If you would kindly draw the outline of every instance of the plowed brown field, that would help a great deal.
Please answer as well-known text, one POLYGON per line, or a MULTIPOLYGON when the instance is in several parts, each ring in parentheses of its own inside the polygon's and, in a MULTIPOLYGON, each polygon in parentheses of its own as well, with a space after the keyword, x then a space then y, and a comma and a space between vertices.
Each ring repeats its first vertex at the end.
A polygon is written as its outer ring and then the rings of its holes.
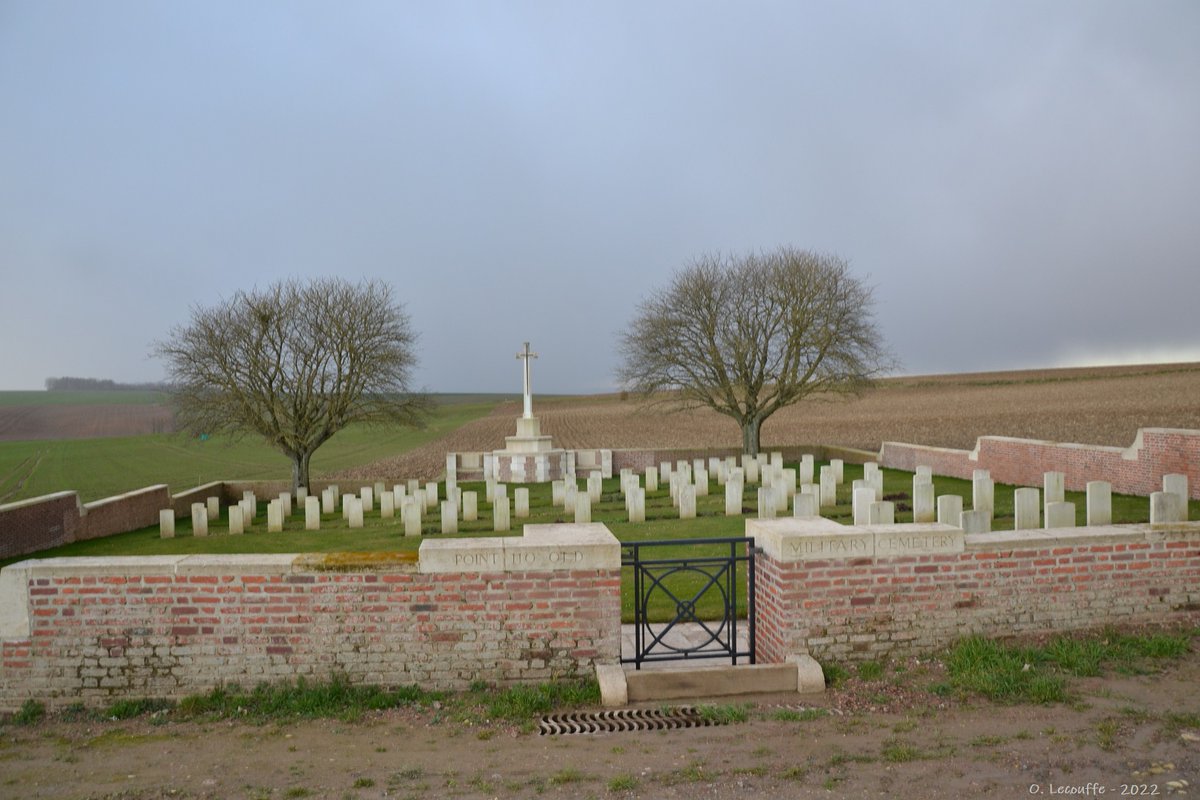
MULTIPOLYGON (((862 397, 849 400, 811 400, 783 410, 767 420, 762 429, 762 447, 808 444, 826 444, 877 450, 884 440, 971 449, 979 436, 997 435, 1127 447, 1140 427, 1200 428, 1200 364, 1166 365, 985 373, 887 379, 862 397)), ((535 413, 541 420, 542 433, 554 436, 555 446, 564 448, 739 447, 742 439, 735 421, 708 410, 667 413, 639 402, 608 395, 535 402, 535 413)), ((390 475, 433 477, 443 472, 445 452, 487 451, 504 447, 504 437, 514 435, 520 404, 510 403, 445 437, 399 457, 369 464, 343 474, 347 477, 390 475)))
POLYGON ((0 441, 97 438, 173 432, 175 428, 173 411, 167 405, 141 404, 82 404, 78 405, 24 405, 0 407, 0 441))

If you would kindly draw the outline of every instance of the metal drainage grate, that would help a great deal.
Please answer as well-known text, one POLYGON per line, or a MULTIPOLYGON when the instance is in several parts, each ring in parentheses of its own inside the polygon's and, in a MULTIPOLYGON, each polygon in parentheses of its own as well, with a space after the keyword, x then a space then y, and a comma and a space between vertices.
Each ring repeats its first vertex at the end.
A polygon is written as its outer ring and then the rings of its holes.
POLYGON ((625 709, 595 712, 575 712, 551 715, 541 718, 538 735, 584 734, 627 731, 668 730, 699 727, 720 724, 719 722, 703 716, 693 707, 684 706, 666 709, 625 709))

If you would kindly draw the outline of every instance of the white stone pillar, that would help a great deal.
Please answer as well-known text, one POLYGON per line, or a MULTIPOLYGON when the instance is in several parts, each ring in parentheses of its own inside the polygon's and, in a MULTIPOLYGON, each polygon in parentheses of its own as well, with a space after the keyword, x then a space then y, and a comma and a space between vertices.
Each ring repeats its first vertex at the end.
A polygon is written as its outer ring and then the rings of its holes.
POLYGON ((1150 524, 1158 524, 1184 522, 1187 518, 1187 508, 1177 492, 1153 492, 1150 497, 1150 524))
POLYGON ((1015 489, 1014 494, 1014 530, 1029 530, 1041 528, 1041 496, 1038 488, 1026 487, 1015 489))
POLYGON ((514 511, 516 518, 522 519, 530 517, 529 500, 529 489, 524 487, 514 489, 514 511))
POLYGON ((1046 504, 1046 514, 1045 525, 1047 529, 1075 527, 1075 504, 1071 502, 1053 502, 1046 504))
POLYGON ((206 508, 208 520, 219 520, 220 516, 220 502, 218 497, 213 496, 206 499, 206 508))
POLYGON ((743 484, 739 481, 730 479, 725 483, 725 512, 726 516, 740 516, 742 512, 743 494, 743 484))
POLYGON ((937 523, 951 525, 955 527, 962 527, 963 499, 958 495, 943 495, 937 497, 937 523))
POLYGON ((835 474, 830 466, 822 466, 820 472, 820 507, 825 508, 837 506, 835 474))
POLYGON ((283 528, 283 521, 282 504, 279 499, 274 499, 269 502, 267 508, 267 528, 268 532, 281 532, 283 528))
POLYGON ((160 538, 174 538, 175 534, 175 517, 173 509, 162 509, 159 514, 160 526, 160 538))
POLYGON ((891 525, 895 523, 894 512, 894 503, 890 501, 877 501, 871 503, 869 507, 869 515, 868 524, 873 525, 891 525))
POLYGON ((591 498, 589 494, 585 492, 576 492, 574 500, 574 520, 576 524, 591 523, 591 498))
POLYGON ((935 492, 933 484, 929 482, 915 484, 912 497, 913 523, 931 523, 936 521, 935 492))
POLYGON ((1086 514, 1088 527, 1112 525, 1111 483, 1104 481, 1091 481, 1086 484, 1086 514))
POLYGON ((229 535, 240 535, 244 533, 243 514, 243 510, 240 504, 227 506, 227 511, 229 530, 229 535))
POLYGON ((987 533, 991 531, 991 513, 984 510, 973 509, 969 511, 963 511, 961 514, 961 527, 965 534, 972 534, 987 533))
POLYGON ((457 509, 451 500, 440 501, 440 510, 441 532, 444 534, 454 534, 458 532, 458 520, 457 509))
MULTIPOLYGON (((316 531, 320 530, 321 513, 321 502, 315 497, 305 497, 305 529, 311 531, 316 531)), ((390 493, 386 496, 391 497, 390 493)))

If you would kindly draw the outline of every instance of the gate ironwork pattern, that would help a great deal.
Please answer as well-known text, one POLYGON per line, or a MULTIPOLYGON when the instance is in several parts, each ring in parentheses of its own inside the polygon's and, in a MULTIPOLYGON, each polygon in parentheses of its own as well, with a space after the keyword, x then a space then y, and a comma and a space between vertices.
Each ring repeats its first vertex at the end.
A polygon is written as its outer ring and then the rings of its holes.
POLYGON ((626 543, 622 545, 622 567, 631 567, 634 590, 634 654, 621 658, 624 663, 634 663, 639 670, 645 662, 696 659, 727 658, 736 666, 739 657, 755 664, 754 559, 757 549, 752 537, 660 540, 626 543), (720 619, 702 619, 701 598, 710 591, 718 594, 720 619), (739 622, 737 612, 739 593, 739 566, 746 563, 746 591, 747 619, 739 622), (684 556, 672 555, 656 556, 654 552, 682 546, 700 546, 701 554, 684 556), (651 622, 652 606, 662 609, 664 604, 668 609, 667 620, 651 622), (747 626, 747 646, 739 650, 739 624, 747 626), (685 635, 684 624, 699 636, 685 635))

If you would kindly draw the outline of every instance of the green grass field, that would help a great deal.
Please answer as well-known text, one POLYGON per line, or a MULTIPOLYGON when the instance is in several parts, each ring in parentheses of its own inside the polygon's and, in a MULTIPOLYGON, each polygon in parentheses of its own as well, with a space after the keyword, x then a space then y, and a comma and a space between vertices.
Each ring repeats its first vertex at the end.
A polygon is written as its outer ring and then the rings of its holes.
MULTIPOLYGON (((88 439, 0 442, 0 497, 8 495, 4 503, 65 490, 76 490, 85 502, 164 482, 175 492, 215 480, 290 479, 290 461, 257 439, 248 437, 239 441, 216 437, 203 441, 180 434, 153 434, 130 437, 88 439)), ((317 451, 311 462, 313 477, 393 456, 441 436, 490 412, 495 402, 471 402, 466 397, 438 406, 423 429, 351 427, 339 433, 317 451)))
MULTIPOLYGON (((349 530, 339 513, 322 516, 322 531, 304 531, 303 515, 294 515, 281 533, 265 533, 265 503, 261 503, 257 520, 246 535, 230 537, 225 519, 211 523, 209 537, 192 537, 189 518, 178 520, 176 538, 160 539, 157 526, 101 539, 77 543, 39 553, 34 557, 184 554, 376 552, 413 552, 425 537, 440 537, 440 517, 433 511, 424 518, 421 537, 405 537, 399 519, 382 520, 378 510, 367 516, 364 529, 349 530)), ((755 516, 754 486, 745 492, 742 517, 724 516, 724 490, 713 483, 711 495, 697 498, 697 519, 680 521, 665 487, 647 495, 647 522, 634 524, 625 520, 624 503, 619 491, 619 479, 605 480, 600 502, 593 505, 593 521, 604 523, 621 542, 744 536, 746 518, 755 516)), ((492 508, 482 483, 462 483, 460 489, 479 493, 479 520, 472 522, 460 521, 458 537, 471 536, 519 535, 522 524, 566 522, 574 519, 552 504, 550 484, 530 484, 530 519, 513 519, 513 532, 497 534, 491 530, 492 508)), ((844 484, 839 487, 837 508, 825 510, 823 516, 849 525, 852 520, 851 483, 862 476, 862 465, 845 464, 844 484)), ((1150 506, 1147 498, 1113 495, 1113 518, 1116 523, 1147 522, 1150 506)), ((1014 486, 996 485, 994 530, 1009 530, 1013 527, 1012 504, 1014 486)), ((964 507, 970 507, 971 481, 934 477, 936 494, 957 494, 964 497, 964 507)), ((912 473, 884 469, 884 494, 910 494, 912 473)), ((666 547, 654 557, 670 557, 719 552, 723 549, 688 546, 666 547)), ((628 574, 623 584, 623 614, 628 622, 632 620, 633 588, 628 574)), ((1086 523, 1084 494, 1067 492, 1067 501, 1075 501, 1079 526, 1086 523)), ((671 587, 681 593, 698 589, 701 579, 693 575, 671 587)), ((710 592, 700 607, 701 614, 714 616, 718 601, 710 592)), ((652 606, 654 618, 663 619, 671 608, 662 597, 652 606)), ((897 511, 896 522, 911 522, 911 512, 897 511)), ((1200 502, 1193 501, 1189 512, 1194 519, 1200 511, 1200 502)), ((356 491, 358 484, 343 483, 340 492, 356 491)), ((745 615, 745 596, 737 604, 745 615)))

